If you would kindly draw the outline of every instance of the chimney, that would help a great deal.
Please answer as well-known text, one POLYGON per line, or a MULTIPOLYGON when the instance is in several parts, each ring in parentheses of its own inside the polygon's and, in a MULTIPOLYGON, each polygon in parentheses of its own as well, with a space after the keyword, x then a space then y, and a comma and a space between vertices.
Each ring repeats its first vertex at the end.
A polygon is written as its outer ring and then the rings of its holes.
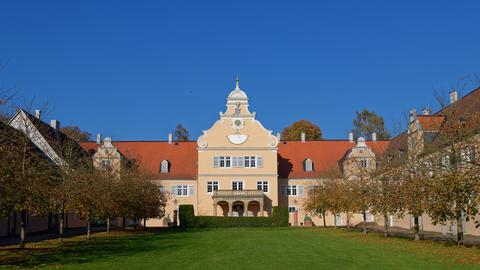
POLYGON ((425 115, 430 115, 431 113, 431 109, 429 108, 425 108, 422 110, 422 114, 425 115))
POLYGON ((41 119, 41 115, 42 111, 38 109, 36 110, 35 111, 35 118, 39 119, 40 121, 41 119))
POLYGON ((60 128, 60 122, 57 120, 51 120, 50 122, 50 126, 56 130, 59 130, 60 128))
POLYGON ((377 136, 376 132, 373 132, 371 136, 372 136, 372 141, 377 141, 377 136))
POLYGON ((173 135, 174 134, 170 133, 168 135, 168 143, 171 144, 172 144, 173 140, 173 135))
POLYGON ((279 131, 276 135, 278 142, 282 141, 281 140, 281 134, 279 131))
POLYGON ((301 142, 305 142, 305 136, 306 138, 305 132, 302 132, 301 135, 301 142))
POLYGON ((452 90, 454 91, 450 92, 449 96, 450 98, 450 104, 451 104, 455 103, 458 99, 458 92, 456 90, 452 90))
POLYGON ((415 109, 412 109, 410 112, 410 123, 415 122, 417 118, 417 113, 415 109))
POLYGON ((349 140, 349 142, 352 142, 350 143, 354 142, 354 137, 353 132, 349 132, 348 136, 349 140))
POLYGON ((96 144, 101 144, 101 134, 97 134, 96 137, 96 144))

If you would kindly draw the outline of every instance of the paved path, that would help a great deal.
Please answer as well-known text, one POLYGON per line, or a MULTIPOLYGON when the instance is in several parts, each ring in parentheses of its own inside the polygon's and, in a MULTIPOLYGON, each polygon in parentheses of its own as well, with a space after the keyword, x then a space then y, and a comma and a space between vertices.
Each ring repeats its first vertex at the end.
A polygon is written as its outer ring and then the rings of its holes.
MULTIPOLYGON (((42 232, 31 233, 26 235, 26 242, 29 243, 44 241, 44 240, 57 239, 59 234, 58 235, 58 231, 46 231, 42 232)), ((0 246, 19 245, 19 237, 17 234, 16 236, 0 237, 0 246)), ((73 229, 69 229, 64 232, 64 238, 68 238, 84 234, 86 235, 86 228, 77 228, 73 229)), ((91 229, 92 233, 95 232, 106 231, 106 227, 92 227, 91 229)))
MULTIPOLYGON (((424 231, 420 231, 420 238, 423 239, 438 241, 443 242, 447 242, 456 243, 456 239, 452 234, 448 234, 444 235, 440 233, 434 232, 424 231)), ((407 229, 396 227, 389 227, 389 235, 394 237, 409 238, 414 239, 414 231, 411 229, 407 229)), ((464 244, 469 245, 476 245, 480 246, 480 236, 464 235, 464 244)), ((366 227, 371 231, 383 234, 384 230, 383 226, 370 225, 366 227)), ((363 230, 362 224, 358 224, 355 230, 363 230)))

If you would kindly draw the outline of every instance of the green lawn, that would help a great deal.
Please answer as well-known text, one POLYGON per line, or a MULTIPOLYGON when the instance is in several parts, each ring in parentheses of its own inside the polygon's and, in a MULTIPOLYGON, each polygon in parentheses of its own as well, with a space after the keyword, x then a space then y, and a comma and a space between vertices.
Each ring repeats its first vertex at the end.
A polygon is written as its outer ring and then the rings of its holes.
POLYGON ((480 249, 459 247, 424 241, 418 242, 402 239, 385 239, 375 233, 365 236, 361 233, 330 229, 314 228, 242 228, 240 229, 218 229, 192 232, 120 233, 107 237, 103 234, 94 235, 94 239, 89 242, 84 241, 82 237, 70 238, 62 248, 54 240, 36 244, 30 244, 27 251, 0 249, 0 269, 8 263, 28 267, 64 268, 69 269, 255 269, 480 269, 480 249))

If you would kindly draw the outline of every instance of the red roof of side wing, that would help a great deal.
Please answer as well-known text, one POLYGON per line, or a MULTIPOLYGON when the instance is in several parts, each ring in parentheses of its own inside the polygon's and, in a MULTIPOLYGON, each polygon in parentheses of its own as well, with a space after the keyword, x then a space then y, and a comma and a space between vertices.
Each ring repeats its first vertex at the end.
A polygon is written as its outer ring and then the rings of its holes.
MULTIPOLYGON (((279 166, 278 168, 279 178, 286 179, 303 179, 320 178, 326 176, 334 170, 339 170, 339 162, 348 151, 356 145, 356 142, 340 141, 318 140, 320 141, 308 141, 304 142, 298 141, 282 141, 279 145, 278 158, 279 166), (311 173, 304 170, 304 161, 308 158, 312 160, 314 169, 311 173)), ((389 141, 368 141, 367 144, 376 154, 380 154, 384 152, 388 145, 389 141)))
MULTIPOLYGON (((119 152, 127 158, 138 162, 141 168, 158 177, 158 179, 197 179, 198 171, 198 167, 197 142, 174 142, 170 144, 168 142, 158 141, 145 142, 143 141, 119 141, 111 143, 118 149, 119 152), (169 173, 160 173, 160 165, 163 160, 167 160, 170 164, 169 173)), ((98 146, 95 142, 86 142, 80 144, 87 150, 96 150, 98 146)))

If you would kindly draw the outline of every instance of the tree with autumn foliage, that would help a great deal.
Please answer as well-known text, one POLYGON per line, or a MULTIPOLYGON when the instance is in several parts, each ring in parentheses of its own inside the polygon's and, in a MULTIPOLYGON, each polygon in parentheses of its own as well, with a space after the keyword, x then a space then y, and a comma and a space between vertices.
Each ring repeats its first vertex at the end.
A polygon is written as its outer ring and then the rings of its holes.
POLYGON ((329 198, 330 195, 326 187, 326 184, 322 181, 317 184, 312 186, 307 193, 307 197, 304 203, 304 209, 314 215, 322 218, 323 222, 323 226, 326 227, 326 215, 327 211, 331 208, 329 204, 330 202, 329 198))
POLYGON ((431 168, 432 181, 428 181, 428 197, 427 212, 434 223, 444 224, 449 222, 456 225, 457 231, 456 241, 459 246, 463 243, 464 235, 463 221, 473 220, 478 211, 478 206, 480 202, 480 165, 476 155, 480 140, 480 113, 463 111, 457 106, 453 106, 444 110, 445 122, 441 127, 437 137, 428 147, 424 159, 425 167, 431 168))
POLYGON ((300 134, 305 133, 305 139, 308 140, 321 140, 322 138, 322 132, 320 128, 315 124, 309 121, 305 120, 299 120, 291 125, 291 126, 285 128, 282 132, 282 138, 285 140, 300 140, 302 135, 300 134))
POLYGON ((388 154, 377 157, 377 171, 372 179, 371 188, 371 212, 374 214, 381 214, 384 220, 384 236, 389 237, 389 216, 398 214, 403 208, 403 199, 401 195, 402 185, 402 181, 398 174, 398 170, 394 163, 393 157, 388 154))
POLYGON ((48 159, 32 142, 30 138, 35 138, 36 134, 34 133, 32 125, 25 119, 20 120, 25 132, 20 132, 5 124, 0 123, 0 215, 10 217, 12 213, 21 212, 20 225, 20 248, 24 248, 26 236, 25 228, 28 214, 40 215, 48 213, 50 193, 57 183, 57 178, 55 173, 54 166, 48 159))

